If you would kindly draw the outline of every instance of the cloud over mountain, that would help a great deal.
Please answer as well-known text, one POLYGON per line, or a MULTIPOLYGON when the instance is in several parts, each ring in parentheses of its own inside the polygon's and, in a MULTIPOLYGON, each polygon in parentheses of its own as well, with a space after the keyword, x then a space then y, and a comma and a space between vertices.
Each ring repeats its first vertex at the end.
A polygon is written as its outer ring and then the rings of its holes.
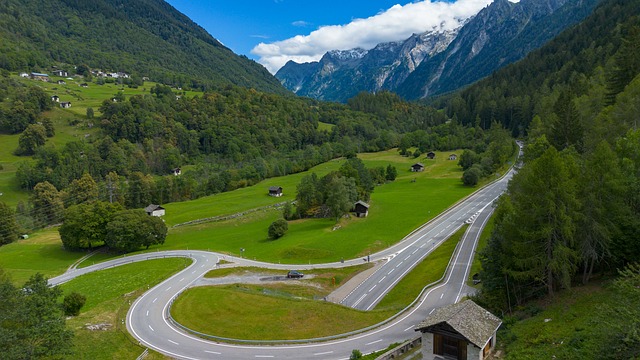
POLYGON ((436 1, 425 0, 404 5, 395 5, 387 10, 370 17, 362 19, 356 19, 345 25, 336 25, 322 26, 307 35, 300 35, 284 40, 268 43, 260 43, 251 52, 260 57, 259 62, 265 66, 270 72, 274 73, 288 61, 304 62, 317 61, 329 50, 346 50, 356 48, 370 49, 379 43, 406 39, 414 33, 420 33, 436 28, 448 30, 458 27, 461 21, 475 14, 493 0, 458 0, 454 2, 436 1))

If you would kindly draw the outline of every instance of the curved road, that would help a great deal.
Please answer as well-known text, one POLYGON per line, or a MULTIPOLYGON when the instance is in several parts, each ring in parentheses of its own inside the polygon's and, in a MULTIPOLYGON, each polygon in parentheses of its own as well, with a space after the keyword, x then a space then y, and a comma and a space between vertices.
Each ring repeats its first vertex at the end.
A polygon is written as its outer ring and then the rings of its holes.
MULTIPOLYGON (((179 294, 215 266, 222 255, 201 251, 172 251, 134 255, 70 271, 49 281, 53 286, 88 272, 147 259, 178 256, 193 258, 193 264, 149 290, 134 302, 127 315, 127 327, 130 333, 145 346, 172 357, 182 359, 347 359, 353 349, 368 353, 386 348, 390 343, 401 342, 416 336, 413 331, 416 325, 437 308, 457 301, 469 291, 465 284, 480 232, 493 210, 491 204, 505 189, 512 175, 511 171, 503 178, 476 192, 407 237, 399 243, 379 253, 371 255, 371 261, 388 260, 340 303, 356 308, 368 310, 373 308, 392 287, 436 247, 466 222, 471 223, 452 258, 444 281, 426 291, 412 308, 385 325, 370 331, 336 340, 306 344, 269 346, 228 344, 204 340, 175 328, 166 318, 170 304, 179 294)), ((239 264, 280 269, 299 269, 300 265, 277 265, 237 258, 231 258, 239 264)), ((306 268, 323 268, 347 266, 362 263, 362 258, 343 262, 307 266, 306 268)))

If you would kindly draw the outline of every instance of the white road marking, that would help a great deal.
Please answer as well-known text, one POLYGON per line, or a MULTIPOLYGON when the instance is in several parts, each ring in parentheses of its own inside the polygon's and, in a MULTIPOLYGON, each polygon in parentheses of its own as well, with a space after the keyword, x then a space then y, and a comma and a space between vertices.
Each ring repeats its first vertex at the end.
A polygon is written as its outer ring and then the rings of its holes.
POLYGON ((386 275, 384 276, 380 279, 378 283, 382 282, 386 277, 386 275))
POLYGON ((170 287, 165 290, 165 291, 169 291, 171 289, 171 285, 170 287))
POLYGON ((158 298, 157 297, 151 302, 154 303, 156 302, 158 298))
POLYGON ((400 266, 403 262, 400 262, 400 263, 396 265, 396 268, 400 266))
POLYGON ((369 291, 370 293, 377 285, 377 284, 373 286, 369 291))
POLYGON ((367 294, 362 295, 355 303, 354 303, 352 307, 356 308, 355 307, 364 299, 364 296, 365 298, 367 294))
POLYGON ((411 326, 406 329, 403 331, 405 332, 414 328, 414 326, 411 326))
POLYGON ((425 244, 423 244, 419 246, 421 247, 419 248, 423 248, 425 245, 425 244))
POLYGON ((389 276, 395 269, 395 268, 391 270, 388 274, 389 276))
POLYGON ((408 256, 403 260, 405 261, 409 259, 410 257, 410 255, 408 256))
POLYGON ((206 265, 203 264, 202 266, 201 264, 201 268, 202 268, 206 265))
POLYGON ((178 343, 169 339, 168 340, 168 341, 176 345, 180 345, 178 343))
POLYGON ((381 339, 368 343, 364 344, 366 345, 370 345, 380 342, 384 341, 381 339))
POLYGON ((435 310, 435 308, 431 310, 429 314, 430 316, 435 310))
POLYGON ((256 358, 274 358, 274 356, 272 355, 255 355, 256 358))
POLYGON ((219 352, 205 350, 204 352, 217 355, 221 355, 221 353, 219 352))
POLYGON ((416 251, 415 249, 412 253, 412 255, 416 253, 418 250, 417 248, 416 251))
POLYGON ((194 272, 193 270, 191 274, 195 274, 196 273, 195 269, 194 272))
POLYGON ((148 326, 151 330, 152 331, 156 332, 155 331, 151 326, 152 325, 148 325, 148 326))
POLYGON ((149 316, 149 310, 146 311, 146 316, 149 316))
POLYGON ((178 281, 181 282, 185 279, 183 278, 182 278, 178 281))
POLYGON ((332 354, 334 352, 332 351, 327 351, 329 352, 315 353, 312 355, 317 356, 332 354))
POLYGON ((444 295, 444 293, 442 293, 440 299, 442 299, 444 295))

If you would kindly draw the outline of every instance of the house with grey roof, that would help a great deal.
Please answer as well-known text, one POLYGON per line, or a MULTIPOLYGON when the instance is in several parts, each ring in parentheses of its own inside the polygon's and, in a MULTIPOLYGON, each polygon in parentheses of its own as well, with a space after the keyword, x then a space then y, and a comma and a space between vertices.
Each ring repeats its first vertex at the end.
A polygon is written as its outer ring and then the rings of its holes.
POLYGON ((273 186, 269 187, 269 193, 268 191, 269 196, 277 197, 281 197, 283 194, 283 188, 279 186, 273 186))
POLYGON ((165 215, 165 209, 159 205, 151 204, 145 208, 145 212, 149 215, 151 216, 155 216, 159 217, 165 215))
POLYGON ((496 344, 496 333, 503 321, 469 299, 463 302, 449 305, 437 309, 414 329, 422 333, 422 358, 426 360, 443 360, 447 359, 468 360, 484 360, 490 356, 496 344))
POLYGON ((354 204, 353 211, 356 215, 356 217, 367 217, 369 208, 370 206, 366 202, 359 200, 354 204))

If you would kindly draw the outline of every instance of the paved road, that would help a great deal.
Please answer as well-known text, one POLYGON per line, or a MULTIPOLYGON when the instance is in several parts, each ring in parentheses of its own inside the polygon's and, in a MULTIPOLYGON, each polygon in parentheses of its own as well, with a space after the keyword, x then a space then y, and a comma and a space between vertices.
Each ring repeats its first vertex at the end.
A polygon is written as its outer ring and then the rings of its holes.
MULTIPOLYGON (((422 295, 416 305, 387 324, 370 331, 336 340, 295 345, 276 345, 270 346, 236 345, 204 340, 179 330, 167 320, 167 312, 173 299, 207 272, 215 267, 222 255, 200 251, 175 251, 143 254, 125 257, 85 268, 73 270, 50 280, 50 284, 59 284, 79 275, 100 269, 152 258, 177 256, 193 258, 193 263, 185 269, 148 291, 135 301, 127 315, 127 329, 143 345, 172 357, 186 359, 348 359, 352 349, 358 349, 365 353, 381 350, 391 343, 400 342, 415 336, 413 328, 436 308, 455 302, 469 291, 465 284, 479 234, 493 209, 490 204, 505 188, 511 173, 502 179, 476 193, 419 230, 400 243, 371 257, 372 261, 388 259, 387 263, 366 280, 343 301, 347 305, 362 309, 371 309, 394 284, 448 236, 454 232, 467 220, 472 218, 472 224, 466 232, 452 259, 445 280, 422 295)), ((282 269, 300 268, 300 266, 270 264, 225 256, 225 258, 241 264, 282 269)), ((323 264, 307 267, 326 268, 361 263, 362 259, 355 259, 340 263, 323 264)))

